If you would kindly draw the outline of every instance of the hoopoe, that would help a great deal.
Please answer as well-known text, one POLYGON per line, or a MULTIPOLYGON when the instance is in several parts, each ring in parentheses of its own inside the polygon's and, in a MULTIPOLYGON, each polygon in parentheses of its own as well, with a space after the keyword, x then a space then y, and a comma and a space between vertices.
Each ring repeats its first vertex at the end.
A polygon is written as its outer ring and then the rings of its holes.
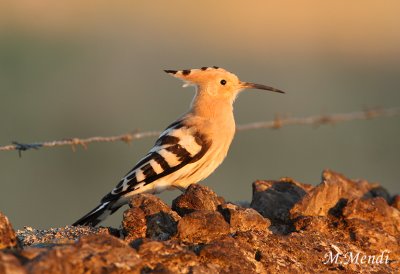
POLYGON ((240 81, 237 76, 221 68, 215 66, 189 70, 164 70, 169 74, 184 81, 184 87, 192 85, 196 86, 196 92, 189 111, 167 127, 161 134, 148 154, 139 161, 119 182, 113 190, 103 197, 99 205, 94 209, 77 221, 73 225, 84 225, 95 226, 128 202, 133 195, 141 193, 159 193, 167 189, 178 189, 183 191, 190 185, 198 182, 209 176, 222 162, 226 156, 235 132, 235 124, 233 112, 233 102, 240 91, 251 88, 283 93, 283 91, 264 85, 240 81))

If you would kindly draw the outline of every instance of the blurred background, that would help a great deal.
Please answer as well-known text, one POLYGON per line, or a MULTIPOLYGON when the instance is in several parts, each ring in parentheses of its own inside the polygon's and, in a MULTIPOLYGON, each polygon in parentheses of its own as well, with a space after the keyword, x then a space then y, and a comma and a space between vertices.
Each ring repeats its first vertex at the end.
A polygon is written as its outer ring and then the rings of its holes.
MULTIPOLYGON (((26 143, 75 137, 116 135, 134 130, 161 130, 187 109, 194 93, 193 88, 183 89, 180 82, 164 73, 162 69, 182 69, 216 65, 232 71, 243 80, 265 84, 287 91, 286 95, 255 91, 241 94, 234 105, 237 124, 273 119, 276 114, 295 116, 361 111, 364 107, 400 107, 400 5, 398 1, 267 1, 187 1, 80 1, 20 0, 22 1, 0 1, 0 146, 15 140, 26 143)), ((256 130, 237 133, 227 159, 215 173, 203 182, 229 201, 251 200, 251 183, 257 179, 276 179, 287 176, 306 183, 319 184, 322 170, 328 168, 342 173, 351 178, 361 178, 380 183, 393 194, 399 192, 400 174, 400 117, 355 121, 315 128, 308 126, 293 126, 275 130, 256 130)), ((23 153, 20 159, 16 151, 0 153, 0 207, 17 229, 27 225, 37 228, 55 227, 70 224, 97 205, 99 201, 154 143, 155 137, 134 141, 130 146, 121 142, 92 144, 85 150, 80 147, 73 153, 70 147, 34 150, 23 153)), ((103 224, 118 226, 121 220, 121 211, 103 224)), ((160 194, 161 198, 169 202, 180 193, 176 191, 160 194)))

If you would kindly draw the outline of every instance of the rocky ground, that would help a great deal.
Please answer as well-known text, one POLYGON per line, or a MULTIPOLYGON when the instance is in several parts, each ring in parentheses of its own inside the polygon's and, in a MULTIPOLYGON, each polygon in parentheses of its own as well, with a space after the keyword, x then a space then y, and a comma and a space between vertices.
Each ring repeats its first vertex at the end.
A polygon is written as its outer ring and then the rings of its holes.
POLYGON ((400 273, 400 195, 390 196, 387 191, 378 185, 362 180, 350 180, 332 171, 323 171, 321 184, 314 186, 300 183, 286 177, 278 181, 257 181, 253 183, 253 197, 251 203, 246 206, 227 202, 205 186, 192 185, 169 206, 153 195, 139 195, 132 199, 130 206, 126 211, 120 228, 63 227, 46 230, 37 230, 29 227, 15 232, 6 217, 0 213, 0 273, 326 273, 400 273))

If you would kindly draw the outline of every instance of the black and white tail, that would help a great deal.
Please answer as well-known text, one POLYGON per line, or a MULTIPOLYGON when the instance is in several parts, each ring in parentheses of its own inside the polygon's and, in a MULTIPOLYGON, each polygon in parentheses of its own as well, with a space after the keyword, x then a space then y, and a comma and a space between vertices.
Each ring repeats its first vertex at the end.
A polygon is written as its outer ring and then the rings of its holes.
POLYGON ((106 218, 120 208, 120 206, 116 206, 114 205, 116 201, 108 201, 102 203, 87 214, 71 225, 74 226, 79 226, 77 225, 86 226, 95 226, 106 218))

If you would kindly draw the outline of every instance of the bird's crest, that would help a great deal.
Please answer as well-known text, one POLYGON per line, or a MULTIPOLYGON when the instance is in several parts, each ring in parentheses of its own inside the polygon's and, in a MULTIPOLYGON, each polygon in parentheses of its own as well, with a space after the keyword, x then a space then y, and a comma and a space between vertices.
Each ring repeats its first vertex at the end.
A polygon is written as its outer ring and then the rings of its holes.
POLYGON ((199 73, 199 72, 212 71, 218 70, 227 72, 227 71, 223 69, 216 66, 212 66, 214 67, 203 67, 199 69, 192 69, 174 70, 163 70, 167 73, 175 77, 181 78, 182 77, 188 77, 189 75, 193 75, 199 73))
POLYGON ((194 69, 172 70, 163 70, 167 73, 177 78, 181 79, 184 83, 183 87, 194 85, 199 85, 210 82, 216 79, 233 79, 236 83, 238 80, 237 76, 222 68, 215 66, 210 67, 203 67, 199 69, 194 69))
POLYGON ((234 74, 222 68, 215 66, 212 67, 203 67, 199 69, 170 70, 165 70, 165 72, 171 75, 184 81, 184 87, 195 85, 202 87, 211 95, 216 94, 227 94, 233 98, 235 98, 238 93, 239 92, 244 89, 259 89, 271 91, 281 93, 285 93, 278 89, 273 88, 269 86, 247 82, 240 81, 238 77, 234 74))

